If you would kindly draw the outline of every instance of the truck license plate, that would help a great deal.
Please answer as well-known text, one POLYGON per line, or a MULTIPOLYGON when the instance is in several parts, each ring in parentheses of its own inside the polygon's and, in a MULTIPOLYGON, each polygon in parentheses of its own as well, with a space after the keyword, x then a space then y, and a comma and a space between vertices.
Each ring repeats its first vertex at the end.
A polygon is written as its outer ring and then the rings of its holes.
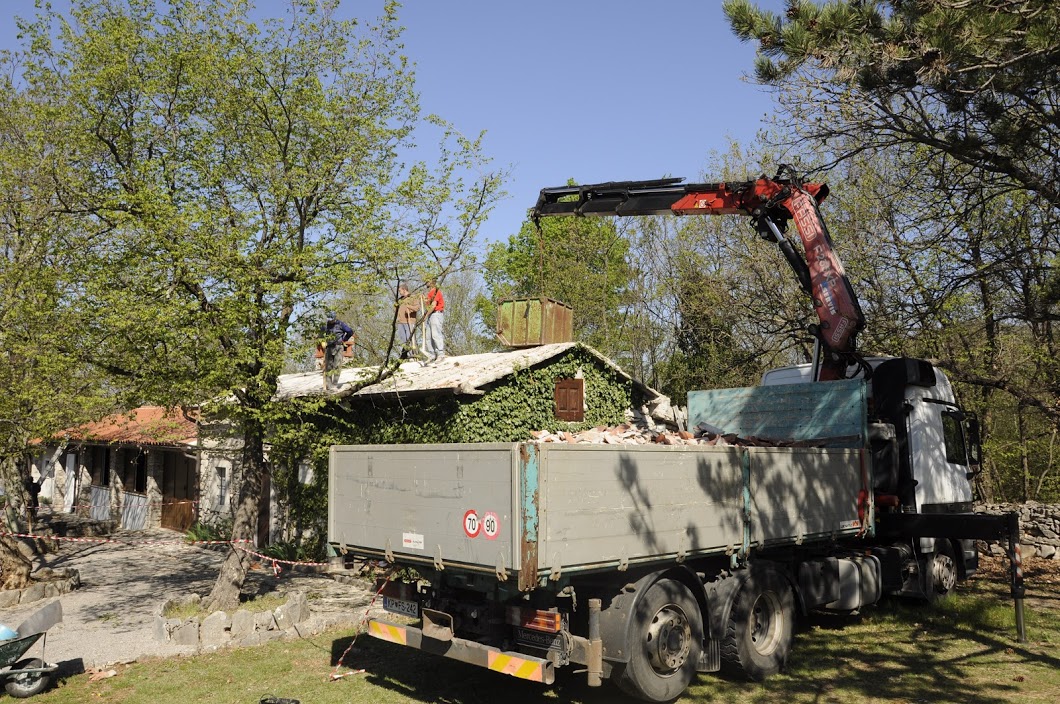
POLYGON ((384 596, 383 599, 383 609, 389 612, 403 615, 415 618, 419 616, 419 611, 417 602, 405 600, 384 596))

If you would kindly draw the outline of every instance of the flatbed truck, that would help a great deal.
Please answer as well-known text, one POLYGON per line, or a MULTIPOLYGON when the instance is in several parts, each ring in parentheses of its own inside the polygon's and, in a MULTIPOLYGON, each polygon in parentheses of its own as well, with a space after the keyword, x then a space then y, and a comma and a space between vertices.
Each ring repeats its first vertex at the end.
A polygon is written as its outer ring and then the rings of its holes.
POLYGON ((578 667, 594 687, 609 679, 625 692, 648 702, 676 699, 698 673, 728 669, 758 681, 784 668, 792 648, 797 615, 819 610, 852 614, 893 594, 934 601, 978 568, 975 539, 1001 540, 1008 546, 1019 637, 1024 640, 1017 517, 973 513, 971 483, 980 462, 978 422, 957 404, 945 374, 924 360, 866 359, 855 377, 814 384, 811 366, 769 371, 759 387, 690 392, 688 399, 688 428, 704 423, 738 436, 784 440, 784 446, 651 446, 506 443, 332 447, 330 460, 328 542, 335 551, 414 569, 418 577, 413 583, 388 582, 382 589, 385 610, 408 618, 371 619, 367 630, 372 637, 549 685, 560 667, 578 667))

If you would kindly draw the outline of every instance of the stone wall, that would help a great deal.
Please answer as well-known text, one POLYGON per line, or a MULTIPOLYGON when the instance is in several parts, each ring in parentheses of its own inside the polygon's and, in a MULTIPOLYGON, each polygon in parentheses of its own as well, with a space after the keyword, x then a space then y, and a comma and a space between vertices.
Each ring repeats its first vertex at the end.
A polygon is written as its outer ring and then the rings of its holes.
MULTIPOLYGON (((1020 515, 1021 550, 1023 558, 1038 557, 1049 559, 1060 560, 1060 505, 1029 502, 1025 504, 985 504, 976 506, 976 512, 998 514, 1016 511, 1020 515)), ((1004 554, 1005 548, 1000 545, 990 545, 990 552, 994 554, 1004 554)))

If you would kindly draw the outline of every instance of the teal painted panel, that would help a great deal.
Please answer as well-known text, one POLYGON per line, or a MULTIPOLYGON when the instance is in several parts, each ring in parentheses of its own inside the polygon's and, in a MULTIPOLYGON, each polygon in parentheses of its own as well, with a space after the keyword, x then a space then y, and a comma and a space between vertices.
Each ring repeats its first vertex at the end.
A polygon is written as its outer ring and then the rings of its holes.
POLYGON ((847 438, 830 445, 838 447, 862 447, 866 428, 866 385, 862 379, 688 392, 689 429, 704 422, 730 433, 776 440, 810 440, 824 438, 847 438))

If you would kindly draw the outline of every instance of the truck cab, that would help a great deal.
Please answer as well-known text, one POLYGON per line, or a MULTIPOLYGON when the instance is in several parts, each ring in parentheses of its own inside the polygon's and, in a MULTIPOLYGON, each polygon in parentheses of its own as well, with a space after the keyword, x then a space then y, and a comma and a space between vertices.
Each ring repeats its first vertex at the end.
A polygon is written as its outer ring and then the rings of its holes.
MULTIPOLYGON (((910 358, 870 357, 865 360, 872 371, 869 379, 870 409, 868 435, 872 449, 873 483, 877 510, 920 514, 963 513, 972 512, 973 494, 971 480, 978 470, 981 456, 978 420, 958 405, 949 380, 943 371, 926 361, 910 358)), ((973 540, 937 541, 933 538, 920 538, 919 552, 935 555, 934 592, 948 592, 954 580, 973 575, 979 561, 973 540)), ((763 375, 762 386, 812 383, 812 365, 804 364, 770 370, 763 375)), ((849 370, 854 378, 866 378, 863 370, 853 367, 849 370)))

